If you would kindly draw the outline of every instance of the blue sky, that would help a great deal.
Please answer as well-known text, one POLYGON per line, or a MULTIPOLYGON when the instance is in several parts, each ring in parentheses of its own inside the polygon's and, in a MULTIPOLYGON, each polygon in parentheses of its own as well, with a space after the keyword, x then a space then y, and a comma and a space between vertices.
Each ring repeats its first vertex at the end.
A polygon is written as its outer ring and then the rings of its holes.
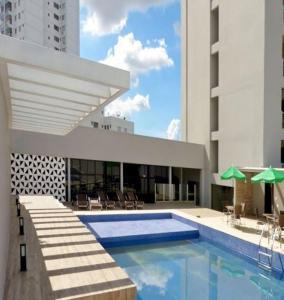
POLYGON ((101 61, 122 68, 129 69, 132 75, 131 83, 131 89, 105 111, 109 114, 114 114, 118 111, 129 119, 135 122, 135 133, 145 135, 165 138, 178 139, 179 135, 180 103, 180 38, 179 34, 180 14, 180 4, 178 0, 137 0, 131 1, 121 0, 122 8, 116 11, 116 6, 119 0, 108 0, 107 4, 102 0, 81 0, 81 57, 97 61, 101 61), (113 2, 113 14, 108 6, 113 2))

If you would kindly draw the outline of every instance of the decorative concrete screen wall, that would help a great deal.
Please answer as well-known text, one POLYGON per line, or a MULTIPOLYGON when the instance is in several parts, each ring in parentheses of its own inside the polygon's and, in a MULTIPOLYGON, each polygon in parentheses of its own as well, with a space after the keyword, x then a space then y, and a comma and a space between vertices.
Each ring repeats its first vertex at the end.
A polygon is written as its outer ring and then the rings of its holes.
POLYGON ((11 156, 11 191, 14 195, 17 193, 24 195, 26 194, 33 195, 37 194, 42 195, 51 195, 60 201, 65 200, 65 160, 60 157, 40 156, 36 155, 12 153, 11 156))

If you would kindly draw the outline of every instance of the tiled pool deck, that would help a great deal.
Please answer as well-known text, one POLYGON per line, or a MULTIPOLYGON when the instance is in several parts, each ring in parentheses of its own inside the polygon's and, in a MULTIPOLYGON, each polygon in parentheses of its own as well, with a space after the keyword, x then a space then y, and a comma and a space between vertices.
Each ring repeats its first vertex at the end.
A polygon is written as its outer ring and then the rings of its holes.
POLYGON ((92 299, 96 300, 121 299, 135 300, 136 288, 125 272, 115 262, 91 233, 71 210, 52 198, 38 196, 40 197, 24 197, 20 200, 22 205, 21 213, 25 221, 25 236, 19 236, 18 220, 16 216, 16 205, 11 202, 11 232, 10 249, 5 294, 4 299, 38 300, 61 299, 92 299), (25 242, 27 245, 27 272, 19 272, 19 244, 25 242))
MULTIPOLYGON (((24 238, 18 237, 18 225, 15 213, 15 205, 11 203, 12 219, 10 252, 5 299, 35 299, 39 300, 44 299, 123 299, 132 300, 135 296, 135 288, 124 271, 120 269, 92 234, 78 219, 75 215, 92 215, 101 216, 106 214, 110 215, 162 213, 175 214, 173 221, 180 220, 190 226, 197 227, 202 235, 210 237, 217 242, 224 243, 230 248, 239 247, 238 251, 247 251, 248 255, 257 249, 259 240, 256 220, 244 218, 240 227, 235 228, 228 225, 222 213, 208 209, 196 208, 188 209, 184 208, 174 209, 131 211, 72 211, 57 202, 56 206, 50 199, 43 200, 33 196, 24 204, 26 208, 23 212, 26 224, 26 234, 24 238), (28 273, 19 273, 18 244, 23 241, 29 242, 28 253, 28 273)), ((280 243, 276 241, 274 249, 279 255, 276 265, 281 267, 281 261, 284 248, 280 249, 280 243)), ((263 245, 268 245, 265 238, 263 245)), ((121 229, 122 234, 127 228, 121 229)), ((104 230, 100 231, 103 235, 104 230)))

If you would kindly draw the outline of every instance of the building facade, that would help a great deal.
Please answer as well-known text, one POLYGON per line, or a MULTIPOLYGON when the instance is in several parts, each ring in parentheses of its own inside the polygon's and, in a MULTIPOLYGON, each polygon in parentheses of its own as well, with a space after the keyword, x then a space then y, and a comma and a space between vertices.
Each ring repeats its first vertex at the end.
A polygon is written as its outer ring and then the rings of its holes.
POLYGON ((40 0, 35 1, 29 0, 0 0, 0 32, 9 36, 39 44, 56 50, 79 55, 80 50, 79 43, 79 1, 75 0, 58 0, 54 1, 40 0))
POLYGON ((104 111, 103 109, 102 111, 93 113, 82 121, 80 124, 82 126, 113 131, 124 133, 127 133, 134 134, 134 122, 130 121, 123 117, 117 116, 118 117, 112 116, 105 116, 104 111))
POLYGON ((206 149, 206 164, 204 172, 204 191, 208 206, 216 207, 214 200, 228 198, 232 183, 219 181, 218 173, 232 165, 243 167, 251 166, 258 167, 266 167, 270 165, 280 168, 284 161, 283 148, 284 131, 283 126, 283 90, 284 86, 283 67, 283 39, 284 33, 283 10, 283 1, 248 0, 182 0, 182 7, 182 135, 184 141, 204 144, 206 149))

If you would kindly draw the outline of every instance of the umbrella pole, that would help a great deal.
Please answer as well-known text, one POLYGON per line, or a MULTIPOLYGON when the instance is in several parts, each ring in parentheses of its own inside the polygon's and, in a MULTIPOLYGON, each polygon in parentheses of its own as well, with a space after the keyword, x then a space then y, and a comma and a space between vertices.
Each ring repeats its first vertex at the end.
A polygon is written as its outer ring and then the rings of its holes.
POLYGON ((275 214, 275 210, 274 199, 274 184, 271 184, 271 198, 272 210, 273 216, 275 214))
POLYGON ((233 180, 233 206, 235 206, 236 202, 236 180, 233 180))

